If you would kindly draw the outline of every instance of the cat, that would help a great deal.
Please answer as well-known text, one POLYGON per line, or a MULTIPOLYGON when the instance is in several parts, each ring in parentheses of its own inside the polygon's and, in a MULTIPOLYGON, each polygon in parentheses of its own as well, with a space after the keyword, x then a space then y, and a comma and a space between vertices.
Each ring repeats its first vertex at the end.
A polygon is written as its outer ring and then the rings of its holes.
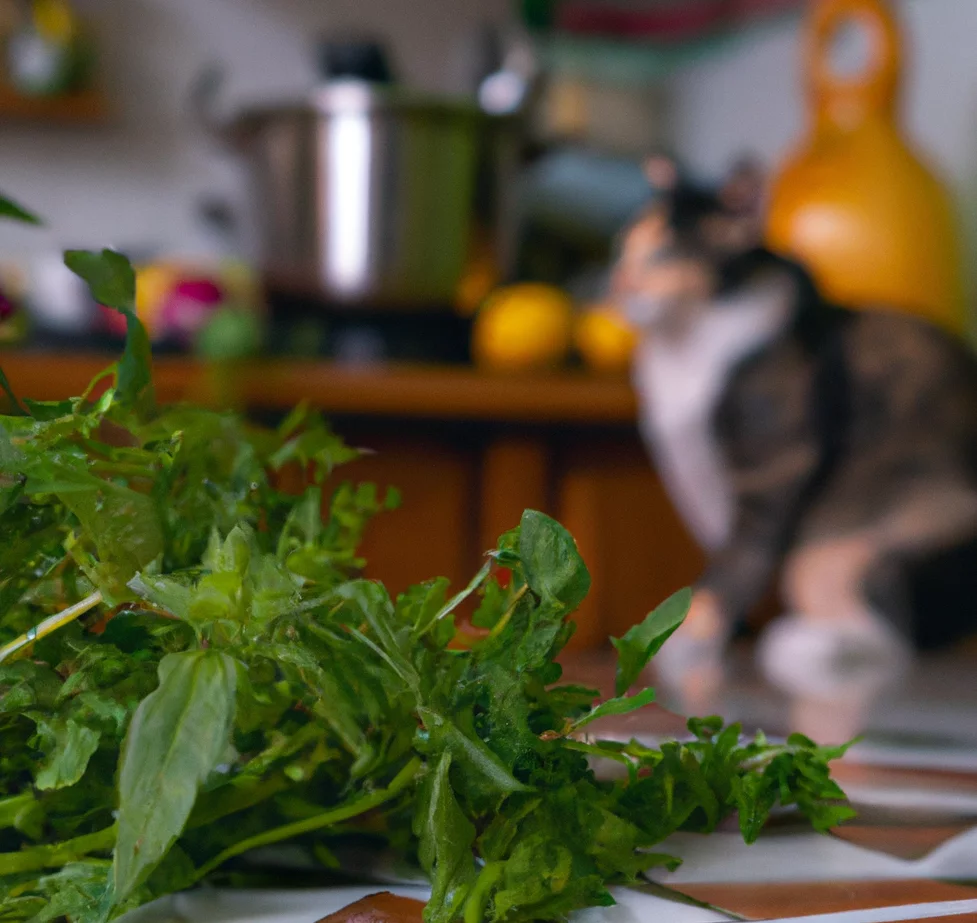
POLYGON ((624 233, 611 277, 611 294, 641 332, 634 367, 641 431, 673 503, 709 556, 686 623, 656 659, 660 679, 691 708, 705 707, 721 681, 724 649, 735 625, 761 600, 777 575, 788 613, 770 626, 760 645, 759 662, 768 679, 805 702, 868 702, 909 664, 915 651, 950 644, 977 630, 977 363, 965 344, 922 319, 886 308, 853 310, 827 302, 805 268, 762 245, 762 177, 753 164, 739 163, 718 188, 689 183, 671 160, 650 158, 645 170, 657 196, 624 233))

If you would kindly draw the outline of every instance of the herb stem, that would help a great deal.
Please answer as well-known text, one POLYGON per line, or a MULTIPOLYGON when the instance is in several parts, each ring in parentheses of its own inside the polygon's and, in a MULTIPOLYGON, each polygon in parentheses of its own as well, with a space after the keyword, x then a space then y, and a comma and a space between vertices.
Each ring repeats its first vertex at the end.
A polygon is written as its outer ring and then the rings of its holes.
POLYGON ((524 584, 513 596, 506 611, 489 633, 487 639, 492 640, 498 637, 508 624, 520 600, 525 596, 529 589, 528 584, 524 584))
POLYGON ((391 800, 407 788, 420 771, 422 764, 418 757, 414 757, 396 776, 387 787, 324 812, 313 817, 281 826, 238 842, 224 850, 198 870, 193 883, 198 882, 217 869, 225 862, 245 852, 313 832, 364 813, 391 800))
POLYGON ((102 852, 112 850, 116 840, 116 829, 114 825, 102 830, 59 843, 35 847, 11 853, 0 854, 0 875, 13 875, 32 872, 48 868, 58 868, 82 858, 93 852, 102 852))
POLYGON ((488 561, 464 589, 447 602, 425 625, 416 629, 414 633, 416 637, 423 637, 433 628, 436 623, 451 613, 466 599, 473 594, 491 573, 492 562, 488 561))
POLYGON ((86 613, 103 602, 101 591, 97 591, 74 605, 49 617, 14 640, 0 648, 0 664, 24 648, 53 633, 86 613))

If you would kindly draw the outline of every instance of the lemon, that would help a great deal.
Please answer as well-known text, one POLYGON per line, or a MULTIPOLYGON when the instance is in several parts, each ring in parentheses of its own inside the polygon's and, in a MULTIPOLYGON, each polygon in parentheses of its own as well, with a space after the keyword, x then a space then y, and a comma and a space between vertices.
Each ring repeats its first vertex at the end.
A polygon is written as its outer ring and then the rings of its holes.
POLYGON ((622 372, 628 369, 638 341, 637 333, 618 310, 610 306, 598 305, 584 312, 577 321, 574 332, 574 344, 586 364, 592 369, 602 372, 622 372))
POLYGON ((76 30, 75 19, 68 3, 63 0, 34 0, 32 12, 35 27, 38 33, 47 40, 63 45, 69 44, 74 37, 76 30))
POLYGON ((499 269, 490 240, 480 239, 473 245, 472 253, 457 287, 455 298, 455 311, 463 317, 471 317, 499 283, 499 269))
POLYGON ((176 269, 163 263, 151 263, 138 268, 136 272, 136 313, 153 336, 159 332, 161 307, 178 281, 179 275, 176 269))
POLYGON ((525 283, 499 289, 489 298, 477 314, 473 330, 473 353, 477 363, 489 368, 512 371, 537 369, 555 366, 564 360, 569 350, 572 332, 573 304, 568 295, 556 287, 535 283, 525 283))

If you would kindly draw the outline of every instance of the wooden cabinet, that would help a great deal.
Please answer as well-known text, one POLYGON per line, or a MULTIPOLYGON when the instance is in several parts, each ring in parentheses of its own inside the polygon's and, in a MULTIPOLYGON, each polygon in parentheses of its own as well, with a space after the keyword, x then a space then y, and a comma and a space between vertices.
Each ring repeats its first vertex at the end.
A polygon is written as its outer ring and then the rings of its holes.
MULTIPOLYGON (((620 635, 665 597, 694 580, 702 564, 700 553, 679 521, 637 438, 635 396, 626 380, 569 372, 529 377, 496 377, 466 368, 395 366, 352 368, 311 361, 265 360, 236 365, 220 398, 256 412, 281 412, 305 398, 330 416, 337 430, 351 443, 374 451, 344 470, 346 477, 399 487, 404 497, 402 508, 377 518, 365 544, 369 576, 383 579, 393 593, 426 578, 445 574, 457 585, 466 584, 501 533, 517 524, 524 508, 537 508, 560 519, 572 531, 592 572, 593 590, 578 615, 577 649, 602 646, 610 634, 620 635)), ((106 361, 100 357, 10 353, 1 362, 16 391, 41 400, 78 394, 106 361)), ((156 362, 157 390, 161 401, 214 401, 214 375, 194 360, 169 358, 156 362)))

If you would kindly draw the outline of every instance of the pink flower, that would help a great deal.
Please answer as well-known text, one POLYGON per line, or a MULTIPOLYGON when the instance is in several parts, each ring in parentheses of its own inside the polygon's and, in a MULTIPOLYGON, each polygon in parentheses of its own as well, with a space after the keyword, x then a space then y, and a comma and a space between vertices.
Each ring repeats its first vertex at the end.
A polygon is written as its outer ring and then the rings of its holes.
POLYGON ((213 312, 224 303, 225 295, 222 289, 210 279, 200 278, 185 280, 177 284, 167 298, 160 313, 161 331, 165 336, 175 336, 184 341, 189 341, 205 324, 213 312))
POLYGON ((0 288, 0 322, 6 321, 12 317, 17 313, 17 307, 6 295, 0 288))

